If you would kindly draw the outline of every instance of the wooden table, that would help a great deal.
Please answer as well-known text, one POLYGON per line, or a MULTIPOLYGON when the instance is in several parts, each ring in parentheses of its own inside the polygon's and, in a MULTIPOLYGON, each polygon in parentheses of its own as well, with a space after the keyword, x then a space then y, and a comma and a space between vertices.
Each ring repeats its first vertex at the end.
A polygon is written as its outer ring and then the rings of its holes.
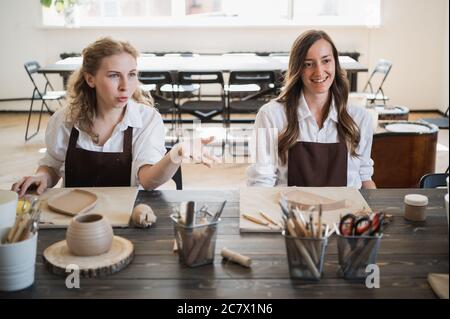
POLYGON ((362 193, 372 209, 385 211, 394 215, 394 221, 386 228, 379 252, 377 263, 380 267, 380 289, 367 289, 363 283, 347 281, 338 276, 336 238, 331 239, 327 252, 322 281, 313 283, 290 280, 284 241, 280 234, 240 234, 238 227, 239 192, 235 190, 187 191, 166 191, 140 192, 136 201, 150 204, 158 215, 157 224, 150 229, 115 229, 115 234, 131 239, 135 246, 135 258, 125 270, 108 277, 80 280, 81 289, 66 289, 64 277, 59 277, 48 272, 44 267, 42 253, 47 246, 64 238, 65 230, 41 230, 39 234, 38 252, 34 285, 22 291, 10 293, 0 293, 0 298, 436 298, 426 279, 428 273, 449 273, 449 248, 448 227, 445 213, 443 189, 422 190, 418 189, 379 190, 363 190, 362 193), (188 268, 178 263, 178 257, 172 253, 173 229, 169 216, 172 207, 181 201, 194 200, 205 202, 220 202, 224 199, 228 200, 219 228, 215 264, 195 268, 188 268), (403 196, 409 193, 427 194, 429 201, 426 222, 413 224, 403 219, 403 196), (250 270, 234 264, 222 263, 219 253, 223 246, 253 257, 253 264, 250 270))

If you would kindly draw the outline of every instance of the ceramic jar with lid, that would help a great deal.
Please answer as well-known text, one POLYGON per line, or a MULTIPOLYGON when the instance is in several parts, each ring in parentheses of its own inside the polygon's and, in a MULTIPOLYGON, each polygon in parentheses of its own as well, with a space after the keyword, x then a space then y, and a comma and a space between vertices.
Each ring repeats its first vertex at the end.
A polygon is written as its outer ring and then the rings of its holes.
POLYGON ((426 196, 418 194, 409 194, 405 196, 404 201, 405 205, 404 218, 411 221, 425 221, 426 217, 426 208, 428 204, 428 199, 426 196))

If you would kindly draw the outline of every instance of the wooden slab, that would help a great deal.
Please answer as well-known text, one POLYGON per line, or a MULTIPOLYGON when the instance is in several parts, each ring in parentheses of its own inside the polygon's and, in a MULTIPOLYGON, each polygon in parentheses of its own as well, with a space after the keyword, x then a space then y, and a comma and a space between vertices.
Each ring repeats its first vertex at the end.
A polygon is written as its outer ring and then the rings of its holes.
POLYGON ((94 207, 97 201, 97 195, 91 192, 85 190, 79 189, 73 189, 60 193, 56 194, 51 197, 47 200, 48 207, 57 212, 71 216, 74 216, 78 214, 87 212, 94 207))
POLYGON ((428 274, 428 282, 437 296, 442 299, 449 299, 449 274, 441 274, 432 273, 428 274))
MULTIPOLYGON (((97 204, 87 212, 89 213, 96 213, 104 215, 113 227, 126 227, 129 225, 129 221, 138 191, 137 187, 101 187, 97 188, 75 188, 95 194, 97 197, 97 204)), ((55 212, 48 206, 48 200, 57 195, 66 193, 69 190, 75 190, 71 188, 50 188, 40 196, 41 202, 41 221, 40 228, 67 228, 70 223, 72 216, 67 215, 55 212)))
POLYGON ((125 268, 131 261, 134 255, 134 248, 132 243, 128 240, 118 236, 114 236, 111 248, 107 253, 96 256, 76 256, 71 254, 67 245, 66 240, 60 241, 46 248, 43 255, 46 266, 51 272, 60 275, 67 275, 66 270, 67 266, 73 264, 78 265, 80 273, 80 277, 96 277, 113 274, 125 268))
POLYGON ((289 190, 280 192, 280 198, 284 198, 287 202, 302 210, 305 210, 312 207, 315 207, 319 204, 321 204, 323 210, 331 210, 347 208, 351 207, 352 203, 346 199, 338 199, 340 200, 333 199, 310 192, 305 191, 297 189, 293 189, 289 190))
MULTIPOLYGON (((261 225, 256 224, 242 217, 243 212, 244 213, 261 218, 260 211, 262 211, 277 221, 281 221, 281 217, 282 213, 279 204, 281 193, 288 196, 290 200, 295 200, 295 192, 304 195, 303 198, 297 199, 297 202, 310 205, 315 202, 329 205, 328 208, 335 208, 323 211, 322 222, 329 225, 330 229, 334 229, 334 224, 339 221, 339 216, 349 213, 355 213, 363 208, 367 211, 371 211, 370 207, 360 193, 358 189, 345 187, 245 187, 240 189, 240 232, 280 232, 280 230, 261 225)), ((314 219, 317 223, 317 214, 315 214, 314 219)))

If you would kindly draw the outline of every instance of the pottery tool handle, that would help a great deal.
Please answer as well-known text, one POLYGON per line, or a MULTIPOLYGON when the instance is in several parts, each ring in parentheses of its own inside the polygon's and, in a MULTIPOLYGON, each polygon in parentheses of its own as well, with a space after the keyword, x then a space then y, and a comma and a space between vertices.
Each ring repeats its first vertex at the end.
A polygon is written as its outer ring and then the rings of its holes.
POLYGON ((204 230, 200 229, 194 229, 193 234, 193 242, 192 247, 187 256, 187 263, 192 265, 197 258, 202 248, 207 235, 204 230))
MULTIPOLYGON (((293 239, 297 247, 299 252, 304 259, 308 267, 311 272, 316 278, 320 278, 320 274, 315 265, 310 255, 304 246, 300 241, 295 238, 293 239)), ((292 237, 297 237, 293 223, 290 219, 287 223, 288 230, 292 237)))
POLYGON ((186 226, 193 226, 195 222, 195 202, 191 201, 188 201, 186 205, 186 216, 185 214, 186 222, 186 226))
POLYGON ((24 215, 20 215, 20 222, 18 226, 17 230, 14 235, 12 239, 11 243, 14 243, 20 240, 23 232, 27 230, 26 229, 28 222, 30 219, 30 215, 28 214, 22 214, 24 215))
POLYGON ((226 248, 223 248, 221 251, 221 256, 226 259, 230 260, 241 265, 245 267, 250 267, 252 262, 251 258, 240 254, 236 252, 230 250, 226 248))
POLYGON ((242 216, 246 219, 255 223, 258 224, 265 226, 269 226, 269 223, 252 216, 244 213, 242 216))
POLYGON ((173 241, 173 247, 172 249, 173 253, 176 253, 178 250, 177 240, 175 238, 173 241))
POLYGON ((11 228, 6 237, 5 243, 12 243, 12 241, 14 237, 18 230, 20 222, 22 218, 20 214, 19 216, 16 217, 14 225, 11 228))
POLYGON ((260 215, 270 223, 276 226, 281 228, 280 224, 275 221, 267 214, 262 211, 259 211, 260 215))
POLYGON ((222 202, 221 206, 214 216, 213 215, 212 221, 213 223, 218 221, 218 220, 220 217, 227 202, 226 200, 223 202, 222 202))

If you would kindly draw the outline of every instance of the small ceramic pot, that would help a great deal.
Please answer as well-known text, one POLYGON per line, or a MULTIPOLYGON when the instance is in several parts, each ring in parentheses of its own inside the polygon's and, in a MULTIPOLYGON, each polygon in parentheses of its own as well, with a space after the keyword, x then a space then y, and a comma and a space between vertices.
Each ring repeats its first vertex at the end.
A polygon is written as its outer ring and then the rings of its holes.
POLYGON ((93 256, 102 254, 108 252, 111 247, 113 236, 113 231, 111 226, 107 219, 103 215, 97 214, 83 214, 73 218, 66 233, 66 239, 68 247, 71 253, 78 256, 93 256))

